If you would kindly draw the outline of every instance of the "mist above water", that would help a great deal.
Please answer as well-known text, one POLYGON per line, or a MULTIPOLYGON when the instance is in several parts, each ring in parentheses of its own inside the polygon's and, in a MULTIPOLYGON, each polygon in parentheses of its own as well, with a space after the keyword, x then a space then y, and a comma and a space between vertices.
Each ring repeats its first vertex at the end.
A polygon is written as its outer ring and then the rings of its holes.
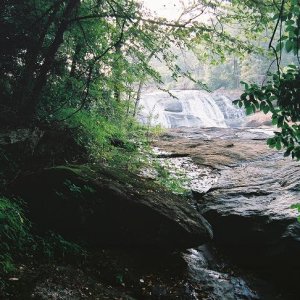
POLYGON ((169 93, 160 91, 144 94, 141 99, 139 107, 140 107, 139 119, 143 124, 160 125, 165 128, 192 127, 219 127, 223 128, 230 127, 236 127, 241 124, 245 115, 244 111, 235 107, 230 99, 224 95, 217 93, 210 93, 200 90, 173 90, 169 93))

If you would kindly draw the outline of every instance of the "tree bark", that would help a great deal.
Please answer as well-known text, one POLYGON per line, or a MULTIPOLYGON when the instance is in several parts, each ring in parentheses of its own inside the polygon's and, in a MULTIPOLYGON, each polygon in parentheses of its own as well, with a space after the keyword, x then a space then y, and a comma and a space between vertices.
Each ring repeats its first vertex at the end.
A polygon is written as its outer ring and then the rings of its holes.
POLYGON ((47 81, 48 73, 52 66, 57 52, 59 48, 63 42, 63 36, 67 29, 69 24, 69 21, 76 9, 80 4, 80 0, 69 0, 67 4, 64 12, 61 18, 61 21, 56 32, 54 40, 48 48, 44 58, 44 62, 40 69, 39 74, 34 83, 33 87, 32 92, 27 95, 25 103, 22 103, 21 107, 22 111, 27 119, 31 119, 35 116, 37 107, 39 103, 41 93, 47 81))
POLYGON ((121 48, 121 44, 122 42, 119 43, 116 43, 115 48, 116 58, 117 56, 114 68, 114 79, 113 77, 114 83, 113 92, 115 100, 118 102, 120 102, 121 98, 121 94, 119 84, 120 84, 119 82, 121 78, 120 78, 121 76, 117 60, 122 57, 121 48))
POLYGON ((40 32, 39 37, 36 43, 29 49, 25 59, 25 67, 22 76, 13 96, 14 103, 18 109, 26 104, 26 99, 30 93, 33 82, 38 70, 37 69, 38 65, 37 62, 43 46, 46 35, 50 27, 54 21, 57 14, 58 13, 62 3, 62 0, 59 0, 53 5, 51 14, 49 16, 47 21, 45 25, 40 32))
POLYGON ((134 106, 133 117, 135 117, 137 113, 138 106, 140 102, 142 90, 142 88, 145 82, 146 81, 142 80, 139 83, 139 84, 136 97, 135 104, 134 106))

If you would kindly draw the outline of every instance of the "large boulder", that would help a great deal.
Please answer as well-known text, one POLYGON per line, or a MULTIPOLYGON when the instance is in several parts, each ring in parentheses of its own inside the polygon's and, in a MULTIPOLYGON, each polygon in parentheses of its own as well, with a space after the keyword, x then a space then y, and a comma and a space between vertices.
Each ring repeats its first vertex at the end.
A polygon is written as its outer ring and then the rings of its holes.
POLYGON ((32 221, 44 230, 51 229, 70 239, 77 240, 83 240, 93 245, 112 246, 146 246, 176 248, 188 248, 201 244, 210 239, 212 234, 210 226, 204 218, 183 199, 165 191, 137 176, 125 176, 122 180, 120 175, 114 176, 103 169, 95 172, 87 167, 59 167, 51 168, 19 178, 12 187, 15 193, 23 198, 28 204, 28 208, 32 221))
POLYGON ((290 208, 294 204, 300 202, 300 186, 299 182, 300 174, 300 167, 299 162, 283 157, 283 153, 269 149, 266 143, 267 138, 272 134, 272 128, 238 129, 229 128, 225 129, 206 128, 200 131, 195 129, 180 129, 169 131, 156 145, 166 151, 176 151, 177 156, 185 152, 196 164, 208 166, 214 171, 219 173, 214 184, 205 195, 197 195, 199 210, 212 226, 214 234, 214 242, 240 265, 258 270, 274 270, 270 273, 275 276, 279 274, 289 279, 294 276, 286 276, 287 272, 299 272, 300 264, 299 256, 300 250, 300 224, 297 220, 297 211, 290 208))

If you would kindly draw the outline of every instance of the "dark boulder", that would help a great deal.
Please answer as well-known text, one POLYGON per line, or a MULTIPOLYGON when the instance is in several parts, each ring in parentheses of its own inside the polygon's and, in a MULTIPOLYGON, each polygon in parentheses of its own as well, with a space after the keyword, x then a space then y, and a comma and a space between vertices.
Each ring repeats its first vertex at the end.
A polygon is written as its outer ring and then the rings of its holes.
POLYGON ((77 138, 79 131, 78 127, 74 129, 70 128, 61 126, 52 126, 54 127, 44 128, 43 135, 38 142, 34 150, 31 160, 33 163, 41 167, 45 167, 63 164, 68 163, 85 163, 88 159, 88 153, 85 147, 82 145, 83 143, 78 142, 77 138))
POLYGON ((173 101, 169 101, 164 104, 164 109, 165 111, 174 112, 178 113, 183 111, 182 103, 178 101, 177 102, 173 101))
POLYGON ((274 153, 258 160, 241 163, 223 170, 218 182, 210 192, 202 198, 201 211, 213 227, 215 242, 227 249, 231 256, 240 263, 249 267, 275 267, 288 268, 300 267, 298 257, 300 250, 300 225, 296 218, 296 211, 291 209, 291 205, 299 202, 299 181, 300 172, 299 163, 284 159, 281 154, 274 153))
POLYGON ((6 183, 14 180, 19 173, 30 170, 32 171, 47 167, 68 163, 82 163, 87 161, 88 155, 85 147, 81 145, 77 140, 78 129, 73 129, 62 126, 56 125, 51 126, 47 125, 33 128, 24 128, 5 130, 0 130, 0 164, 1 168, 0 173, 0 189, 5 189, 6 183))
POLYGON ((145 180, 136 176, 134 180, 126 178, 118 180, 102 170, 95 172, 88 167, 62 167, 50 168, 43 171, 18 178, 12 188, 15 194, 19 195, 27 202, 31 220, 45 230, 50 229, 55 231, 72 240, 84 240, 93 245, 112 246, 146 246, 176 248, 188 248, 201 244, 211 238, 212 233, 209 225, 205 219, 183 199, 165 191, 154 185, 149 186, 145 180))

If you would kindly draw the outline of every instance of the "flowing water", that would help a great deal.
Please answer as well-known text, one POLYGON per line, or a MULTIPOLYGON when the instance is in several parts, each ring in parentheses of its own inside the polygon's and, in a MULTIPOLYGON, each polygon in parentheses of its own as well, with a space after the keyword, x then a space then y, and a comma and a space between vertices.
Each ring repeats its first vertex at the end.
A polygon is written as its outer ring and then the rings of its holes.
POLYGON ((141 99, 139 107, 140 107, 139 118, 142 123, 153 125, 160 125, 165 128, 190 127, 219 127, 223 128, 230 127, 235 127, 240 125, 244 117, 244 111, 234 106, 229 98, 221 94, 215 93, 210 93, 200 90, 173 90, 169 93, 160 91, 151 93, 144 94, 141 99))

